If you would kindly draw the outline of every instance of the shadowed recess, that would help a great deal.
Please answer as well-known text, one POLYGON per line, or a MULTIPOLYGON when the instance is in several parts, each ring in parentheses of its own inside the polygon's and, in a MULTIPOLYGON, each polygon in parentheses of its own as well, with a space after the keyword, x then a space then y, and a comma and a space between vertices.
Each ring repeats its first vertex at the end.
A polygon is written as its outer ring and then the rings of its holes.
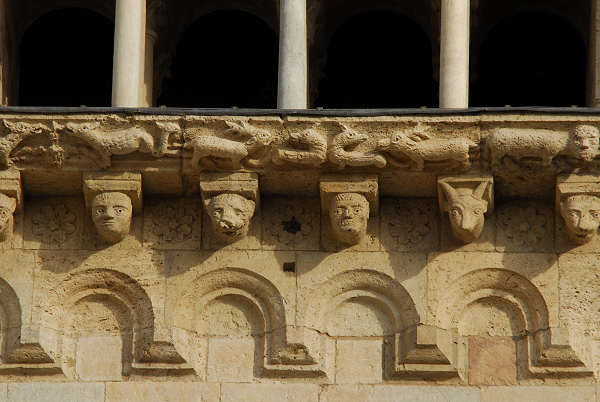
POLYGON ((389 12, 374 11, 354 17, 339 27, 333 36, 328 49, 328 58, 323 77, 319 85, 319 95, 315 105, 327 108, 376 108, 437 106, 437 86, 433 79, 432 52, 430 42, 424 31, 409 18, 389 12))
POLYGON ((200 18, 188 29, 178 44, 170 75, 165 79, 159 105, 182 107, 209 107, 272 108, 276 107, 278 63, 278 41, 276 35, 264 21, 246 12, 234 11, 217 11, 200 18))
POLYGON ((53 11, 38 19, 24 34, 20 48, 20 71, 19 104, 23 106, 111 106, 114 29, 114 25, 110 20, 95 12, 83 9, 71 8, 53 11))
POLYGON ((507 19, 497 24, 489 33, 482 44, 479 72, 479 80, 472 85, 471 106, 556 106, 585 105, 586 53, 585 43, 575 28, 559 17, 542 13, 528 13, 507 19))

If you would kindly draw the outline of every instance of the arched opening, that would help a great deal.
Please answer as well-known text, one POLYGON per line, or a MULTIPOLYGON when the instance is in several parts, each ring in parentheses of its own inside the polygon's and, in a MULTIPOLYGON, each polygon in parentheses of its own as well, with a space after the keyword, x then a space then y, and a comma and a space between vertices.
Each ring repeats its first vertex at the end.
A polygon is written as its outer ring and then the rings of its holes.
POLYGON ((23 106, 110 106, 111 102, 114 30, 114 25, 110 20, 95 12, 84 9, 71 8, 53 11, 38 19, 24 34, 20 49, 20 71, 19 104, 23 106))
POLYGON ((585 104, 586 55, 585 42, 574 27, 561 18, 547 13, 525 13, 505 20, 496 25, 486 36, 481 46, 478 81, 472 84, 471 106, 568 106, 585 104))
POLYGON ((437 84, 433 81, 431 44, 426 34, 417 24, 407 17, 394 13, 382 11, 372 11, 354 17, 339 27, 331 39, 328 50, 324 76, 319 85, 319 94, 315 105, 327 108, 380 108, 434 106, 437 104, 436 95, 437 84))
POLYGON ((226 10, 213 12, 197 20, 185 33, 177 46, 170 77, 165 79, 163 90, 158 103, 172 107, 221 107, 268 108, 276 107, 278 63, 278 41, 275 32, 260 18, 246 12, 226 10))

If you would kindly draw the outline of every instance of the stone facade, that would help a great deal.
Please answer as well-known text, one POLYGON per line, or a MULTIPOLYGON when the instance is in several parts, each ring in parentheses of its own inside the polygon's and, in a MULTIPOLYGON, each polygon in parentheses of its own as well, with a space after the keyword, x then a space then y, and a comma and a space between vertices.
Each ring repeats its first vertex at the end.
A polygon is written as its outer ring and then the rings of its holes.
POLYGON ((430 113, 368 117, 332 117, 318 111, 292 115, 232 116, 157 114, 22 114, 6 112, 1 117, 0 213, 2 218, 0 293, 2 346, 0 400, 148 401, 153 400, 428 401, 597 400, 597 379, 600 374, 598 298, 598 162, 598 116, 572 113, 510 116, 488 112, 446 115, 430 113))

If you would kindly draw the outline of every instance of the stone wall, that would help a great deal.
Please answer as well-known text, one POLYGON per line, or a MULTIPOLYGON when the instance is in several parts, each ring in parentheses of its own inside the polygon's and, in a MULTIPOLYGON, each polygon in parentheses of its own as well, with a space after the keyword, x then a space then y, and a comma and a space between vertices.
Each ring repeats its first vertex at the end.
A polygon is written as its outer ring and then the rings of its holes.
POLYGON ((371 117, 292 116, 119 115, 93 114, 4 114, 0 134, 0 212, 1 400, 169 400, 424 401, 595 400, 600 365, 597 300, 600 290, 596 198, 600 193, 597 167, 599 118, 584 114, 543 115, 478 113, 371 117), (456 221, 456 211, 477 216, 472 226, 456 221), (356 231, 349 241, 339 230, 356 231), (579 222, 568 220, 579 212, 579 222))

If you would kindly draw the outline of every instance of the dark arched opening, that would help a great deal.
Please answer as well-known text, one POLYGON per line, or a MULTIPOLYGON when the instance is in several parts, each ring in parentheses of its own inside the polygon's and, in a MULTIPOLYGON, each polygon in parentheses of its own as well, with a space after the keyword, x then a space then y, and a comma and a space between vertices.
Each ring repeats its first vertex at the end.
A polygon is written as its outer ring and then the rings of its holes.
POLYGON ((319 94, 315 105, 330 108, 375 108, 437 106, 436 96, 437 86, 433 78, 432 53, 430 41, 422 29, 409 18, 393 13, 381 11, 372 11, 352 18, 341 26, 334 34, 329 45, 324 76, 319 85, 319 94))
POLYGON ((276 34, 262 19, 245 12, 228 10, 213 12, 197 20, 186 32, 178 44, 171 71, 171 76, 165 79, 159 104, 173 107, 220 107, 271 108, 276 107, 278 55, 278 42, 276 34))
POLYGON ((546 13, 528 13, 512 17, 498 24, 489 32, 481 46, 478 81, 472 84, 471 106, 565 106, 585 104, 586 53, 585 43, 577 31, 569 24, 561 18, 546 13))
POLYGON ((38 19, 24 34, 20 49, 20 69, 19 104, 25 106, 110 106, 111 102, 114 31, 114 24, 105 17, 92 11, 74 8, 53 11, 38 19))

